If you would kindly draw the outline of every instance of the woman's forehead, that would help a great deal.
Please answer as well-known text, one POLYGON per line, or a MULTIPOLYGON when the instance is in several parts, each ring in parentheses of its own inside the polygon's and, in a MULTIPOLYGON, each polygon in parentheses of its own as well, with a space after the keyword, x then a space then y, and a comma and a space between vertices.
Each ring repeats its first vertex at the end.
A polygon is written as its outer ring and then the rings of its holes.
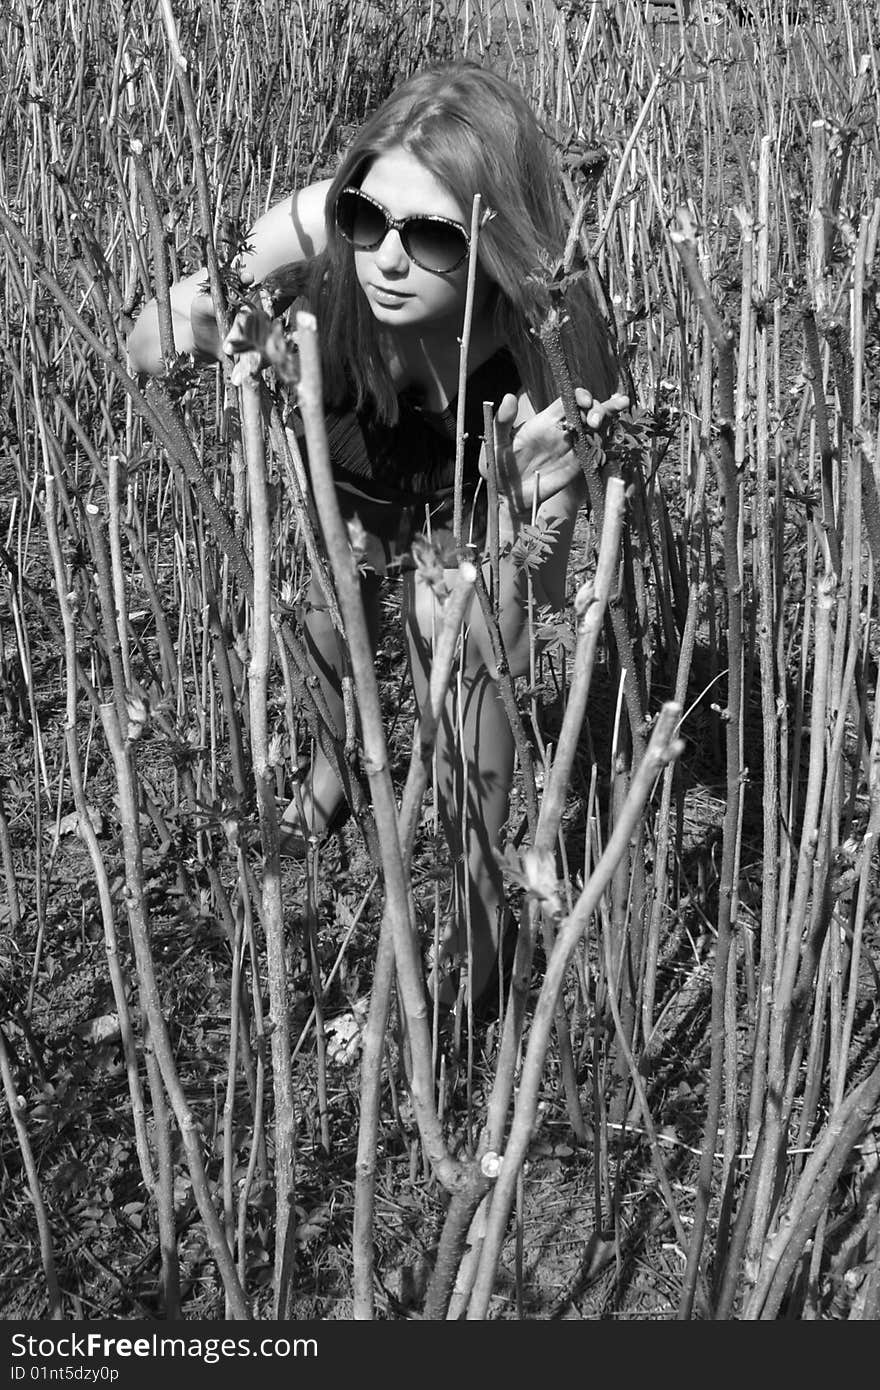
POLYGON ((414 155, 402 147, 395 147, 372 160, 360 182, 362 190, 378 201, 396 218, 418 215, 432 215, 446 217, 464 223, 466 219, 464 211, 454 194, 414 155))

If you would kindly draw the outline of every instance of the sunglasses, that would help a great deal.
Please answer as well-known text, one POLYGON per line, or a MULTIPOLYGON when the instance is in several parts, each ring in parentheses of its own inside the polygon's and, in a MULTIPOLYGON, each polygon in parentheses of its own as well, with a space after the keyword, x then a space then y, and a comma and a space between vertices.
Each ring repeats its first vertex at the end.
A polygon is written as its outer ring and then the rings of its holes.
POLYGON ((417 215, 396 219, 379 203, 359 189, 347 186, 340 193, 336 202, 335 225, 340 234, 357 250, 373 250, 380 246, 390 230, 398 231, 406 255, 418 267, 434 273, 449 273, 458 268, 468 256, 471 239, 464 227, 453 220, 438 216, 417 215))

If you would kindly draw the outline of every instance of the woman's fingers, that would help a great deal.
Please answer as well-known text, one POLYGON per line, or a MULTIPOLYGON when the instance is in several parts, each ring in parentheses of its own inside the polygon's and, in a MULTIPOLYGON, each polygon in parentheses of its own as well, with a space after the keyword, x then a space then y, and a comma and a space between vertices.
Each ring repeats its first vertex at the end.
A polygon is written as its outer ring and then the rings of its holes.
POLYGON ((518 410, 518 403, 516 395, 509 392, 504 395, 496 413, 496 421, 505 426, 513 424, 518 410))
POLYGON ((503 397, 495 415, 495 426, 496 448, 508 446, 512 439, 514 423, 518 412, 518 402, 516 396, 510 392, 503 397))
POLYGON ((584 388, 576 388, 575 394, 577 402, 587 426, 597 431, 608 418, 629 408, 630 403, 629 398, 621 393, 614 393, 604 401, 598 401, 584 388))
MULTIPOLYGON (((515 422, 519 407, 517 397, 511 393, 506 393, 494 414, 494 451, 496 463, 502 475, 507 472, 507 457, 512 448, 515 422)), ((481 454, 480 471, 485 474, 485 454, 481 454)))

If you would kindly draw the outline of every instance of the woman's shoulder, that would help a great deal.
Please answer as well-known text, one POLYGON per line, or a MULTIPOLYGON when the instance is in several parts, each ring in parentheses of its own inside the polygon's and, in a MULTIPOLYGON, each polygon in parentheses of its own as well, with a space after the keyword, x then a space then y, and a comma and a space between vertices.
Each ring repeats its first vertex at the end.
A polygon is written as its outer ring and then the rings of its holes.
POLYGON ((331 180, 322 180, 285 195, 269 207, 254 223, 248 236, 248 246, 240 263, 254 283, 264 283, 272 275, 292 264, 309 263, 326 248, 325 210, 327 194, 331 180))

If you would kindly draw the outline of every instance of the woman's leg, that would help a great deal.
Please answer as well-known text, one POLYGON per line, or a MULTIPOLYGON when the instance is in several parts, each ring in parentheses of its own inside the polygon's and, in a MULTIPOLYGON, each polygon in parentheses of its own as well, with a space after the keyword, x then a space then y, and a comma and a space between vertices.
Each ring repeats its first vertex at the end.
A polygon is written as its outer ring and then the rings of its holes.
MULTIPOLYGON (((341 742, 345 733, 345 719, 342 686, 344 656, 339 635, 333 624, 323 592, 317 582, 312 578, 307 595, 307 614, 305 622, 305 637, 314 670, 331 715, 337 737, 341 742)), ((319 835, 325 831, 342 804, 343 790, 334 768, 320 748, 316 746, 309 771, 301 790, 304 824, 301 820, 296 798, 289 804, 282 817, 282 854, 285 849, 285 828, 289 828, 288 840, 300 839, 303 833, 319 835)), ((371 573, 363 576, 362 594, 370 637, 375 650, 379 636, 379 577, 371 573)))
MULTIPOLYGON (((504 884, 496 852, 501 845, 501 833, 508 818, 514 759, 514 742, 498 688, 472 644, 472 655, 454 675, 435 743, 440 817, 455 865, 456 908, 454 918, 441 945, 441 956, 470 959, 470 994, 476 1002, 491 977, 498 953, 500 924, 504 921, 504 884)), ((422 709, 430 673, 431 629, 435 609, 432 595, 417 577, 407 579, 406 602, 410 655, 417 705, 422 709)), ((439 996, 445 1004, 453 1002, 454 992, 448 983, 439 996)))
MULTIPOLYGON (((492 645, 480 609, 472 605, 460 678, 454 677, 437 740, 438 787, 441 819, 456 865, 457 917, 441 947, 444 956, 465 955, 468 945, 467 921, 470 914, 471 998, 478 999, 492 973, 498 952, 500 924, 505 921, 503 876, 496 854, 509 813, 515 745, 497 682, 492 645)), ((551 542, 533 579, 533 605, 561 608, 564 602, 569 556, 574 524, 584 493, 579 481, 544 504, 538 512, 538 523, 548 525, 551 542)), ((508 560, 502 564, 499 624, 511 676, 527 674, 533 637, 527 618, 528 601, 524 569, 508 560)), ((405 593, 410 656, 417 703, 421 709, 428 683, 433 630, 440 613, 430 586, 417 574, 408 577, 405 593)), ((447 586, 454 584, 456 571, 445 571, 447 586)))

